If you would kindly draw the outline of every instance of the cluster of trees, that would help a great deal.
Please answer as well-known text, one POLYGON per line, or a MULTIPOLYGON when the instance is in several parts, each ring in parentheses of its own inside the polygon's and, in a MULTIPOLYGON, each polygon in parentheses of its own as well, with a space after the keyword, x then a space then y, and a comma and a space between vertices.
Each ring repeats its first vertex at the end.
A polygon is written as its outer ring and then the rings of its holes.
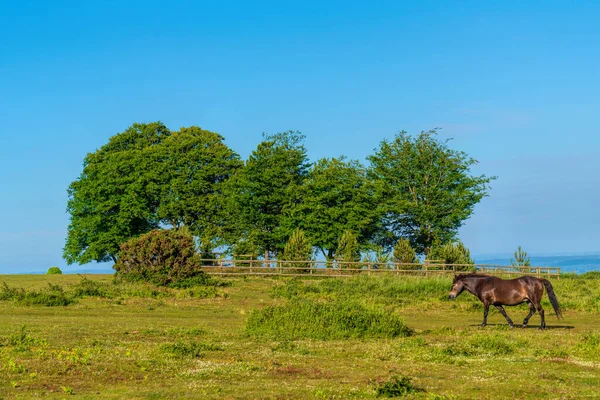
POLYGON ((408 247, 408 258, 429 253, 433 247, 456 246, 457 230, 472 213, 474 207, 487 193, 492 177, 472 175, 471 168, 477 161, 465 153, 450 148, 447 140, 440 140, 435 130, 423 132, 415 136, 400 131, 391 141, 384 140, 368 158, 369 166, 341 157, 309 161, 304 143, 305 135, 294 131, 265 135, 245 162, 225 144, 223 136, 194 126, 173 132, 160 122, 136 124, 109 139, 108 143, 85 157, 82 174, 68 188, 70 223, 63 254, 68 263, 118 261, 121 244, 156 229, 185 227, 196 238, 202 253, 225 247, 235 254, 261 254, 265 259, 276 257, 292 259, 292 252, 320 252, 327 260, 339 257, 341 251, 350 254, 377 249, 381 252, 392 252, 398 246, 408 247), (292 237, 302 244, 289 245, 292 237))

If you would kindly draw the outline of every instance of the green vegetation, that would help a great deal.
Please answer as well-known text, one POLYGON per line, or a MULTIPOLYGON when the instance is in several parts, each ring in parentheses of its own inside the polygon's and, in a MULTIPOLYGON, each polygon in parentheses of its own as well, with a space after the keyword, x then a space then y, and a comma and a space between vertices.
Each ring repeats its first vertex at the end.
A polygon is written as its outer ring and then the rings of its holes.
POLYGON ((435 131, 423 132, 414 138, 402 131, 390 142, 384 140, 369 158, 370 168, 344 157, 321 159, 313 163, 309 162, 302 132, 292 131, 263 135, 263 140, 244 162, 225 144, 222 135, 193 126, 172 131, 159 121, 145 124, 136 123, 110 138, 104 146, 85 155, 82 174, 68 187, 70 221, 63 256, 69 264, 113 261, 122 270, 132 259, 117 263, 123 252, 121 246, 129 246, 142 236, 158 229, 188 229, 204 258, 215 258, 213 251, 218 248, 228 254, 243 255, 256 259, 259 253, 266 262, 273 257, 281 259, 286 243, 295 231, 302 230, 314 251, 320 251, 327 260, 358 261, 362 258, 357 253, 379 249, 379 255, 388 256, 402 237, 418 255, 428 253, 434 243, 447 244, 456 240, 458 228, 471 214, 475 205, 486 195, 491 178, 471 175, 470 168, 476 161, 460 151, 449 149, 448 142, 437 139, 435 131), (340 242, 350 246, 348 231, 353 233, 352 253, 340 254, 340 242))
MULTIPOLYGON (((313 247, 311 246, 302 230, 297 229, 293 232, 284 249, 282 259, 286 261, 305 261, 313 259, 313 247)), ((293 263, 284 263, 284 267, 293 268, 293 272, 307 272, 310 267, 309 263, 291 262, 293 263)))
MULTIPOLYGON (((321 279, 248 278, 232 279, 216 286, 163 287, 137 282, 114 281, 112 277, 65 275, 8 275, 0 277, 0 320, 0 398, 196 398, 200 399, 313 398, 370 398, 398 396, 411 399, 550 398, 594 398, 600 381, 600 365, 596 357, 600 349, 600 278, 592 274, 584 276, 567 275, 551 280, 565 316, 560 322, 551 315, 549 302, 544 302, 549 329, 538 331, 539 316, 534 316, 528 329, 510 329, 497 310, 490 310, 489 326, 480 330, 481 303, 472 296, 462 296, 453 302, 447 299, 452 277, 367 276, 321 279), (19 293, 60 291, 76 301, 61 307, 19 303, 19 293), (216 291, 213 296, 199 297, 189 293, 207 288, 216 291), (403 320, 401 334, 389 334, 397 322, 403 320), (312 322, 308 315, 321 322, 324 326, 312 322)), ((505 307, 515 321, 527 315, 527 306, 505 307)))
POLYGON ((62 274, 62 270, 58 267, 57 266, 53 266, 48 269, 47 274, 62 274))
POLYGON ((458 230, 464 221, 472 214, 474 206, 487 194, 492 177, 470 175, 470 167, 478 162, 461 151, 448 148, 448 140, 442 141, 438 139, 436 130, 421 133, 413 138, 403 131, 396 135, 393 141, 383 141, 374 154, 368 157, 371 164, 369 175, 378 188, 377 203, 381 205, 385 230, 379 240, 381 244, 390 248, 402 237, 407 238, 418 254, 427 254, 434 242, 448 243, 456 239, 458 230))
MULTIPOLYGON (((414 250, 410 245, 410 242, 406 239, 400 238, 394 247, 393 252, 393 263, 402 263, 411 264, 418 263, 419 261, 414 250)), ((417 266, 401 266, 402 269, 410 268, 414 268, 417 266)))
MULTIPOLYGON (((464 246, 462 242, 458 241, 459 242, 451 242, 441 245, 438 243, 434 244, 428 256, 428 258, 437 262, 445 264, 474 264, 474 262, 470 255, 470 251, 464 246)), ((474 267, 467 265, 457 266, 455 270, 462 271, 467 271, 474 270, 474 267)))
POLYGON ((400 336, 410 336, 412 332, 399 317, 384 310, 372 310, 353 302, 333 302, 325 303, 313 301, 301 300, 290 302, 281 306, 272 306, 259 310, 253 311, 249 316, 246 328, 248 334, 255 337, 264 337, 276 340, 318 339, 325 340, 330 340, 352 338, 392 338, 400 336))
POLYGON ((358 268, 358 265, 351 263, 360 261, 360 253, 358 241, 356 235, 352 231, 346 230, 340 238, 338 244, 336 254, 337 254, 338 264, 340 268, 358 268))
POLYGON ((521 248, 519 245, 517 249, 514 253, 514 258, 511 258, 510 263, 513 266, 531 266, 530 258, 529 257, 526 251, 521 248))
POLYGON ((198 267, 199 263, 194 238, 186 228, 164 230, 154 230, 148 233, 129 240, 121 245, 118 262, 114 266, 117 278, 130 281, 138 281, 147 282, 162 286, 167 285, 202 274, 198 267))

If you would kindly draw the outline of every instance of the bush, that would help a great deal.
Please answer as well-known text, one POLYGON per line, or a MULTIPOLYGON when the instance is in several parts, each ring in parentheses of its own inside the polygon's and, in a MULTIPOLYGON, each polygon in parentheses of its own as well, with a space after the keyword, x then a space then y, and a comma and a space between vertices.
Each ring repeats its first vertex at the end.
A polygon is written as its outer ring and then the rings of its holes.
POLYGON ((165 286, 178 281, 203 274, 199 267, 199 259, 196 253, 196 247, 193 236, 185 229, 172 229, 168 230, 154 230, 137 238, 133 238, 121 245, 118 261, 114 266, 116 277, 131 281, 140 281, 149 282, 161 286, 165 286))
POLYGON ((354 302, 338 302, 326 303, 303 300, 296 300, 281 306, 272 306, 252 311, 247 322, 246 331, 249 335, 256 337, 266 337, 277 340, 315 339, 330 340, 352 338, 390 338, 402 336, 409 336, 414 332, 401 319, 392 313, 369 309, 354 302))
POLYGON ((383 381, 375 382, 374 386, 377 397, 399 397, 404 396, 411 393, 421 392, 425 391, 421 388, 417 387, 412 384, 411 379, 405 376, 397 377, 399 376, 391 376, 387 381, 383 381))
POLYGON ((474 266, 463 265, 466 264, 474 264, 473 260, 470 256, 470 251, 466 248, 462 242, 459 241, 454 243, 450 242, 443 245, 436 244, 431 249, 427 257, 433 260, 438 260, 444 264, 463 264, 462 266, 458 266, 455 270, 462 271, 468 271, 475 270, 474 266))
POLYGON ((48 269, 47 274, 62 274, 62 272, 60 268, 56 266, 53 266, 48 269))
POLYGON ((344 269, 347 268, 351 269, 360 267, 356 264, 352 264, 348 262, 356 262, 360 261, 360 253, 357 238, 355 234, 348 230, 344 232, 344 233, 338 242, 338 247, 336 252, 336 256, 339 261, 339 266, 344 269))
MULTIPOLYGON (((393 262, 400 264, 417 264, 419 261, 416 255, 415 250, 411 247, 410 242, 406 239, 400 238, 396 244, 393 250, 393 262)), ((420 267, 417 265, 402 265, 397 267, 400 269, 416 269, 420 267)))
POLYGON ((0 289, 0 300, 12 300, 19 304, 30 306, 32 305, 53 306, 66 306, 76 302, 74 298, 66 294, 61 286, 55 285, 49 283, 47 288, 39 290, 25 290, 21 288, 10 288, 5 282, 0 289))
MULTIPOLYGON (((305 261, 312 260, 313 253, 313 249, 302 230, 297 229, 293 232, 285 246, 282 259, 285 261, 305 261)), ((310 263, 291 262, 282 264, 286 267, 291 268, 293 272, 308 272, 310 267, 310 263)))

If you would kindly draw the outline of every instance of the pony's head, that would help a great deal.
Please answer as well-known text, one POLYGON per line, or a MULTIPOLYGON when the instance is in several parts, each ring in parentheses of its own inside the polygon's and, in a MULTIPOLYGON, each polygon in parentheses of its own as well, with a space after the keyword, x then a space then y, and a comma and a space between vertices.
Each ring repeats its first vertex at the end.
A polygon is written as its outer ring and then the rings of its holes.
POLYGON ((449 294, 449 299, 454 299, 459 295, 460 295, 465 288, 464 284, 463 279, 465 276, 464 274, 460 274, 455 276, 453 282, 451 290, 449 294))

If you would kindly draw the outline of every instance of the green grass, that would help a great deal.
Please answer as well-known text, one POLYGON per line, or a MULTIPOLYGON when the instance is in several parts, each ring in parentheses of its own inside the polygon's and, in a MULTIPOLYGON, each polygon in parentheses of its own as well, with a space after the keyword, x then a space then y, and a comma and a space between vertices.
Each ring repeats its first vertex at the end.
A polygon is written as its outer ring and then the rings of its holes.
MULTIPOLYGON (((213 295, 203 297, 189 294, 201 290, 202 286, 162 289, 149 286, 114 284, 110 276, 82 276, 68 275, 0 276, 11 292, 46 292, 50 284, 60 286, 65 295, 77 300, 65 306, 26 305, 9 296, 0 302, 0 398, 162 399, 167 398, 303 399, 312 398, 336 399, 371 398, 400 395, 408 399, 555 398, 595 398, 600 381, 600 319, 596 308, 600 278, 565 277, 552 281, 558 298, 565 311, 563 320, 557 320, 545 303, 548 330, 538 331, 539 316, 532 317, 529 329, 508 329, 502 315, 491 309, 486 329, 478 328, 483 313, 477 299, 465 293, 455 301, 447 300, 450 278, 384 277, 357 277, 324 280, 230 279, 231 286, 212 286, 213 295), (326 335, 319 338, 304 334, 288 335, 297 330, 318 331, 322 326, 302 327, 323 316, 338 329, 337 321, 350 320, 348 327, 364 334, 326 335), (411 336, 377 335, 366 322, 385 316, 396 319, 415 331, 411 336), (248 332, 257 315, 267 320, 256 325, 257 333, 248 332), (278 318, 264 317, 271 313, 280 313, 278 318)), ((519 322, 527 313, 527 306, 505 307, 512 319, 519 322)))

